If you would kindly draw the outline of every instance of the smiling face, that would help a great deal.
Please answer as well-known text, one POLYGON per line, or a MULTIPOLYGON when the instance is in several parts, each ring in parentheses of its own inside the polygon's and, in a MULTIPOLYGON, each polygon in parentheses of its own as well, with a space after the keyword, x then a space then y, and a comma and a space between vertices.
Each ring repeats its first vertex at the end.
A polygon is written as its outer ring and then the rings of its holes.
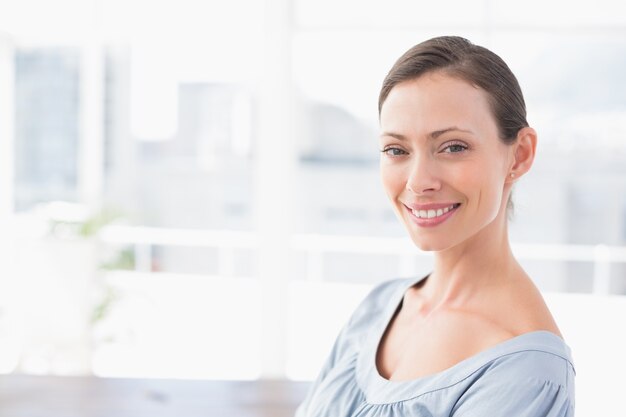
POLYGON ((485 93, 463 80, 446 75, 441 72, 433 72, 396 85, 390 92, 381 109, 380 122, 381 126, 380 147, 382 151, 380 166, 383 185, 397 215, 405 225, 414 243, 423 250, 440 251, 453 247, 476 235, 500 216, 506 216, 506 201, 510 187, 508 179, 509 170, 514 159, 509 145, 503 143, 498 137, 498 129, 485 93))

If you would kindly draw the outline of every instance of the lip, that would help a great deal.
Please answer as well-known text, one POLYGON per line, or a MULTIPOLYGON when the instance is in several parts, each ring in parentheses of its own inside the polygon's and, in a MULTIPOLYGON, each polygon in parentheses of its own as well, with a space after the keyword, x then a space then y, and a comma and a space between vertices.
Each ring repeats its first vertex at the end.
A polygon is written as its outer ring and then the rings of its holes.
POLYGON ((421 227, 434 227, 439 225, 447 220, 454 215, 456 211, 461 205, 459 205, 448 212, 438 217, 432 218, 419 218, 414 215, 412 211, 413 207, 416 210, 426 210, 430 209, 434 210, 451 206, 459 203, 448 203, 442 204, 436 203, 438 204, 411 205, 410 207, 405 205, 406 210, 412 221, 421 227))

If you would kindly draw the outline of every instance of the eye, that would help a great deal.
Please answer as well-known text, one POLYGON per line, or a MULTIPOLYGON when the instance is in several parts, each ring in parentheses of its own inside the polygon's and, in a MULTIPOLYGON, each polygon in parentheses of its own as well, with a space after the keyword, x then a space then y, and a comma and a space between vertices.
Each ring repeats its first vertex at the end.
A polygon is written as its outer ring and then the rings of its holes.
POLYGON ((402 156, 407 154, 408 153, 399 148, 392 147, 388 147, 380 151, 384 154, 391 157, 397 157, 402 156))
POLYGON ((441 149, 443 153, 459 153, 467 150, 468 146, 462 143, 458 142, 452 142, 444 145, 445 146, 441 149))

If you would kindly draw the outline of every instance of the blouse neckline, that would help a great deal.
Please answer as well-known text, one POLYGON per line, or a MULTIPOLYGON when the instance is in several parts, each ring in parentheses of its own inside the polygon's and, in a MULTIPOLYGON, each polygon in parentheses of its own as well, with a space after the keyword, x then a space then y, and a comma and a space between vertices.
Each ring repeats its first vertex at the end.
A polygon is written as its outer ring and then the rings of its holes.
POLYGON ((409 380, 395 381, 387 379, 380 375, 376 362, 376 355, 383 336, 401 304, 405 293, 411 287, 426 279, 429 275, 417 279, 407 279, 404 285, 399 285, 390 302, 381 315, 382 319, 374 327, 367 337, 357 359, 357 382, 364 393, 369 403, 388 403, 402 401, 433 391, 447 388, 461 381, 489 362, 499 357, 509 354, 523 351, 536 350, 547 352, 561 357, 569 362, 573 363, 570 349, 561 337, 547 330, 539 330, 526 333, 510 338, 469 357, 442 371, 409 380))

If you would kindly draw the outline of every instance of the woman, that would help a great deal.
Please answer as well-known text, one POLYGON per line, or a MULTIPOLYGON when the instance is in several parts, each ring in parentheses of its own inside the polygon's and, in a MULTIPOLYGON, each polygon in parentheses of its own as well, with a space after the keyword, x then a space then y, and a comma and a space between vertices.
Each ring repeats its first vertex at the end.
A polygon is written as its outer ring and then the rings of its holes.
POLYGON ((383 185, 396 213, 419 249, 435 252, 433 272, 419 279, 390 281, 375 288, 360 305, 338 337, 328 360, 296 416, 461 416, 465 417, 574 416, 574 369, 570 351, 537 288, 513 256, 507 235, 507 218, 512 206, 510 199, 513 184, 531 168, 535 154, 537 134, 527 123, 525 105, 518 82, 506 64, 492 52, 458 37, 436 37, 408 50, 395 64, 384 81, 379 100, 381 161, 380 166, 383 185))

